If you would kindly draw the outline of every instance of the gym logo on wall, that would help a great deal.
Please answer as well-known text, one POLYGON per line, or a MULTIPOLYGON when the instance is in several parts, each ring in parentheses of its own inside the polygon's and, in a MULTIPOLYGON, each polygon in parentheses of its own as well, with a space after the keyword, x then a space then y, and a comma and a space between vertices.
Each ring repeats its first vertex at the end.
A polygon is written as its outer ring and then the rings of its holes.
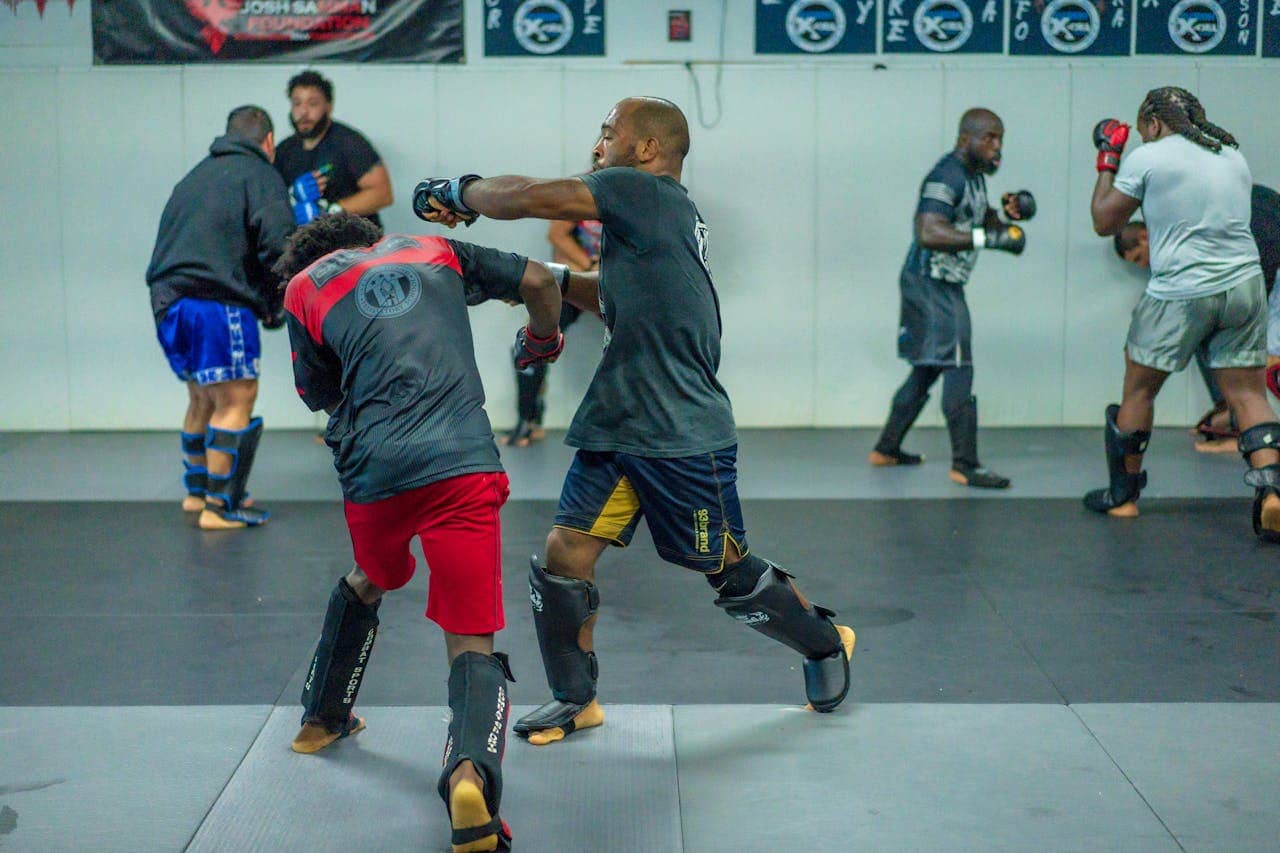
POLYGON ((999 0, 885 0, 882 35, 884 52, 891 53, 998 53, 1003 52, 1004 4, 999 0))
POLYGON ((1221 43, 1226 33, 1226 16, 1222 6, 1213 0, 1180 0, 1171 10, 1168 20, 1169 37, 1185 51, 1191 53, 1205 53, 1211 51, 1221 43))
POLYGON ((1256 53, 1258 35, 1254 24, 1257 8, 1254 0, 1138 0, 1136 52, 1142 54, 1240 55, 1251 56, 1256 53))
POLYGON ((877 0, 757 0, 755 52, 759 54, 820 54, 875 53, 875 33, 877 0))
POLYGON ((355 302, 360 314, 369 319, 388 319, 402 316, 418 303, 422 289, 422 280, 412 266, 398 264, 373 267, 360 276, 356 289, 355 302))
POLYGON ((1112 0, 1011 0, 1012 25, 1009 51, 1011 55, 1126 55, 1129 51, 1129 19, 1126 2, 1112 0))
POLYGON ((830 51, 844 37, 847 23, 843 9, 832 0, 798 0, 793 2, 786 16, 786 33, 792 43, 803 51, 813 53, 830 51))
POLYGON ((913 31, 921 43, 932 50, 940 52, 952 52, 963 46, 973 33, 973 17, 968 4, 959 0, 926 0, 917 7, 912 20, 913 31))
POLYGON ((484 0, 485 54, 491 56, 604 56, 604 0, 484 0))

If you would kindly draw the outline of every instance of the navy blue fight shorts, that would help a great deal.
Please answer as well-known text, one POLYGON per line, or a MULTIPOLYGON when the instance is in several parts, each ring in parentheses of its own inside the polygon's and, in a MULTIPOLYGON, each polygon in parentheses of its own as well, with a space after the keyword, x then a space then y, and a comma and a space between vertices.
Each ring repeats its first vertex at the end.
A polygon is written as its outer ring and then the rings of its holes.
POLYGON ((722 569, 726 540, 733 540, 740 555, 746 555, 748 548, 736 484, 736 445, 696 456, 669 458, 642 457, 616 452, 578 450, 565 479, 554 526, 598 537, 622 548, 629 544, 641 517, 646 520, 659 555, 665 560, 707 574, 722 569))

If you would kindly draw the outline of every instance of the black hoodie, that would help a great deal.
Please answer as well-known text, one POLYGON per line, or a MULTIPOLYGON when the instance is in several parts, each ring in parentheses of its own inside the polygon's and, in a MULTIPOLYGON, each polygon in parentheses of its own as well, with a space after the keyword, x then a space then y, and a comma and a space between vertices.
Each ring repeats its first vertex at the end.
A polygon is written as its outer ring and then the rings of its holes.
POLYGON ((286 187, 260 147, 247 138, 229 134, 213 140, 209 155, 177 184, 162 214, 156 243, 146 275, 156 322, 160 322, 171 304, 185 296, 249 307, 261 320, 281 310, 283 295, 270 269, 280 255, 286 238, 295 227, 286 187))

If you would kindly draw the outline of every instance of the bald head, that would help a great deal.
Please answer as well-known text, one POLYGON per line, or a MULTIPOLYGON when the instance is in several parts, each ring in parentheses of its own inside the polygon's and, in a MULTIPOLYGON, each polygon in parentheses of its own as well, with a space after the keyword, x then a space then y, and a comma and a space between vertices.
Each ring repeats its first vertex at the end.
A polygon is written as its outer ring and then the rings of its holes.
POLYGON ((658 174, 670 175, 679 180, 684 160, 690 148, 689 130, 686 118, 680 108, 670 101, 655 97, 633 97, 617 102, 601 126, 601 134, 593 151, 593 168, 627 166, 658 174))
POLYGON ((970 173, 994 174, 1000 164, 1004 130, 1002 120, 992 111, 985 108, 971 108, 962 115, 959 125, 956 152, 961 158, 970 173))
POLYGON ((689 130, 686 118, 678 106, 670 101, 655 97, 633 97, 620 102, 618 106, 632 123, 636 136, 640 138, 652 137, 658 140, 662 152, 682 160, 688 153, 690 146, 689 130))
POLYGON ((962 115, 958 130, 958 136, 979 137, 983 135, 993 128, 1002 127, 1001 119, 991 110, 984 108, 971 108, 962 115))

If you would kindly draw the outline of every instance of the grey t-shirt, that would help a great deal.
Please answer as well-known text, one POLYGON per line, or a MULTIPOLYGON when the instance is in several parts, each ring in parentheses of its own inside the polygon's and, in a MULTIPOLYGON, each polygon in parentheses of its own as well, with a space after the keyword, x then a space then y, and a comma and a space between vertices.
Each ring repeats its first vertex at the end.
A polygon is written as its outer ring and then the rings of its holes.
POLYGON ((1225 145, 1218 154, 1176 134, 1140 146, 1124 158, 1114 182, 1115 189, 1141 202, 1149 236, 1151 277, 1146 292, 1154 298, 1169 300, 1207 296, 1227 291, 1253 276, 1261 276, 1258 249, 1250 230, 1252 181, 1248 165, 1238 151, 1225 145))
POLYGON ((582 177, 594 198, 603 228, 599 288, 607 335, 602 359, 566 436, 567 445, 594 451, 611 451, 665 458, 693 455, 727 447, 737 442, 730 400, 716 376, 720 358, 721 321, 718 300, 707 265, 707 228, 683 186, 668 176, 654 176, 634 168, 615 166, 582 177))

